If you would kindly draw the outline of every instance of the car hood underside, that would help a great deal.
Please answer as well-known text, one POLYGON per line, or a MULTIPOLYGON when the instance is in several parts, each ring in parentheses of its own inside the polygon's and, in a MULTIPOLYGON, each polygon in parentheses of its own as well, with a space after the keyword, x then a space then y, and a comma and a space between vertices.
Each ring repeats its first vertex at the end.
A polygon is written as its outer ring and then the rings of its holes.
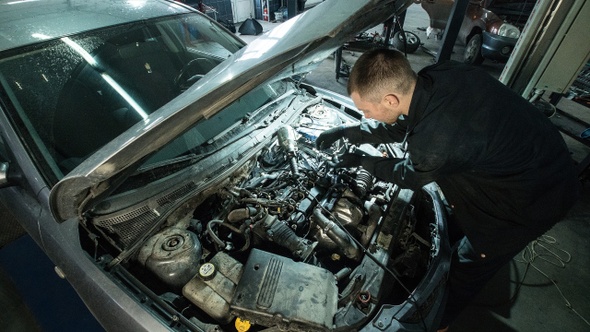
POLYGON ((362 0, 347 2, 345 7, 339 0, 329 0, 287 21, 261 36, 216 67, 186 91, 119 136, 92 155, 54 186, 50 197, 52 210, 58 220, 66 220, 77 216, 96 204, 107 194, 111 192, 149 156, 200 120, 209 118, 248 92, 261 84, 307 72, 356 34, 384 21, 391 16, 407 8, 412 1, 380 0, 362 0))

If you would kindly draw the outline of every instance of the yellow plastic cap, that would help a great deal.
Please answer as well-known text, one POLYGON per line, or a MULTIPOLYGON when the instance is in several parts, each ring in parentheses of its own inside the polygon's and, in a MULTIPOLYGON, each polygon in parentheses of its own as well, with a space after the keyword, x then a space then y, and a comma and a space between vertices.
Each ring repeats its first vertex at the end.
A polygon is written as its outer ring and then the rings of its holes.
POLYGON ((248 320, 244 320, 238 317, 235 321, 235 326, 238 332, 245 332, 249 330, 251 326, 250 322, 248 320))

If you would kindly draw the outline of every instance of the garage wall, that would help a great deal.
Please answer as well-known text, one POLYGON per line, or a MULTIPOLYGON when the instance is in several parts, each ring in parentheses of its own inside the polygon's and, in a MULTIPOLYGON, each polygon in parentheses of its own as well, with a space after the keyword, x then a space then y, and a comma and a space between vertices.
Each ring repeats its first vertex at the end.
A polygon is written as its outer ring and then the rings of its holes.
MULTIPOLYGON (((232 11, 231 0, 202 0, 203 4, 212 7, 217 11, 217 16, 213 13, 207 13, 210 17, 215 18, 219 21, 233 21, 233 16, 232 11)), ((199 0, 179 0, 194 8, 198 9, 199 0)))
POLYGON ((233 21, 233 16, 232 9, 231 0, 203 0, 203 3, 207 5, 216 9, 217 11, 217 19, 223 21, 233 21))
MULTIPOLYGON (((275 20, 275 16, 274 14, 281 6, 281 0, 268 0, 269 6, 269 10, 268 10, 270 17, 271 21, 275 20)), ((265 0, 253 0, 255 3, 255 18, 259 20, 263 19, 262 11, 263 7, 263 3, 267 1, 265 0)))
MULTIPOLYGON (((232 11, 232 7, 231 0, 203 0, 203 3, 207 5, 216 9, 217 13, 217 20, 224 21, 233 21, 234 16, 232 11)), ((281 3, 287 4, 287 0, 282 1, 280 0, 268 0, 269 10, 268 10, 271 21, 275 20, 275 12, 281 7, 281 3)), ((254 4, 255 19, 262 20, 263 18, 262 12, 263 4, 267 0, 252 0, 254 4)), ((197 8, 198 0, 187 0, 184 2, 196 8, 197 8)), ((311 3, 324 1, 322 0, 310 0, 311 3)), ((213 14, 209 14, 209 16, 214 17, 213 14)))

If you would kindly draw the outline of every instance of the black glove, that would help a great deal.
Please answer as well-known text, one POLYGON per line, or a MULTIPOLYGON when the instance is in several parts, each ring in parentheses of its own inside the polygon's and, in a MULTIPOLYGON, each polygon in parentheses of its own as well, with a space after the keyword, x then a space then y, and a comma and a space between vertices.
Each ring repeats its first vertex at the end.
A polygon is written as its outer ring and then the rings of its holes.
POLYGON ((346 153, 344 154, 339 156, 338 160, 335 165, 336 168, 346 168, 362 166, 362 159, 366 157, 356 154, 350 153, 346 153))
POLYGON ((317 148, 321 150, 329 148, 333 143, 342 138, 347 138, 351 144, 356 144, 361 137, 360 125, 355 125, 353 126, 340 126, 332 128, 321 133, 317 138, 315 142, 317 148))
POLYGON ((389 182, 394 182, 395 178, 394 170, 398 164, 403 163, 404 159, 392 158, 388 158, 373 156, 369 156, 352 153, 345 153, 339 157, 339 161, 334 166, 337 168, 344 168, 357 167, 361 166, 370 173, 381 180, 389 182))
POLYGON ((333 143, 342 138, 347 138, 351 144, 372 143, 376 144, 381 143, 399 142, 403 140, 405 133, 404 128, 398 128, 401 126, 393 126, 375 122, 361 122, 360 124, 341 126, 336 127, 325 131, 318 136, 315 142, 317 148, 321 150, 329 148, 333 143))
POLYGON ((371 173, 374 173, 375 168, 375 164, 380 161, 386 160, 387 159, 382 157, 362 155, 354 153, 345 153, 340 156, 338 161, 335 165, 336 168, 344 168, 357 167, 361 166, 365 169, 371 173))

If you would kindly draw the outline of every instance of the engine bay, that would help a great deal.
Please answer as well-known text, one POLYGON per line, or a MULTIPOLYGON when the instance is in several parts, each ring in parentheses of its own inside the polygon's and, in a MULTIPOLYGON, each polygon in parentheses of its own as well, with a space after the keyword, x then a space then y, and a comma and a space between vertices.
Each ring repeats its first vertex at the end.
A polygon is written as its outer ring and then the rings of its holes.
MULTIPOLYGON (((342 140, 328 152, 315 150, 314 141, 320 132, 348 121, 332 103, 320 102, 305 109, 295 123, 281 127, 266 146, 229 176, 204 189, 197 183, 178 176, 174 181, 162 178, 113 196, 99 204, 85 216, 81 233, 83 247, 95 261, 130 289, 130 293, 170 321, 170 325, 205 331, 240 330, 258 331, 273 327, 287 331, 330 331, 355 329, 374 317, 382 304, 398 304, 412 298, 411 292, 422 280, 438 250, 439 228, 431 197, 425 192, 415 192, 378 180, 362 168, 340 169, 333 167, 338 154, 351 147, 342 140)), ((369 154, 394 155, 399 147, 363 145, 357 148, 369 154)))

